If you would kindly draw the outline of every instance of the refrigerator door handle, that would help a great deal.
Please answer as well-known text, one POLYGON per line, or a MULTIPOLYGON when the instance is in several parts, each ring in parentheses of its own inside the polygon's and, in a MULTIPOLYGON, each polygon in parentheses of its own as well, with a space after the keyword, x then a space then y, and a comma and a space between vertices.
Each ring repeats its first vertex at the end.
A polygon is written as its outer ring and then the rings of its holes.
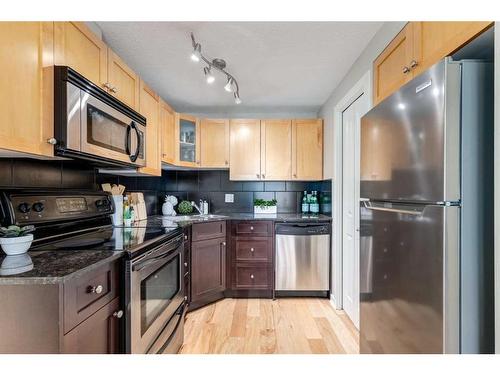
POLYGON ((379 206, 373 206, 371 202, 364 200, 362 202, 365 208, 367 209, 379 211, 383 211, 397 213, 408 214, 412 215, 419 216, 423 213, 423 209, 421 210, 416 210, 402 209, 389 207, 379 206))

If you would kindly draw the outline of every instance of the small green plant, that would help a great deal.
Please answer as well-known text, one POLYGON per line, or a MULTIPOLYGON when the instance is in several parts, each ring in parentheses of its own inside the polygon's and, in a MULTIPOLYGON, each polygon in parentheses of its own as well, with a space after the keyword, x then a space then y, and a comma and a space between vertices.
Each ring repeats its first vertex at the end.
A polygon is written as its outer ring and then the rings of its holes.
POLYGON ((190 201, 187 201, 185 200, 180 203, 179 204, 177 208, 178 212, 184 215, 189 214, 193 212, 193 208, 190 201))
POLYGON ((20 237, 30 233, 34 231, 35 227, 32 225, 21 227, 13 225, 12 225, 8 227, 0 227, 0 237, 4 237, 8 238, 15 237, 20 237))
POLYGON ((276 206, 277 204, 277 200, 275 199, 269 200, 259 199, 255 199, 254 202, 254 206, 261 207, 267 207, 276 206))

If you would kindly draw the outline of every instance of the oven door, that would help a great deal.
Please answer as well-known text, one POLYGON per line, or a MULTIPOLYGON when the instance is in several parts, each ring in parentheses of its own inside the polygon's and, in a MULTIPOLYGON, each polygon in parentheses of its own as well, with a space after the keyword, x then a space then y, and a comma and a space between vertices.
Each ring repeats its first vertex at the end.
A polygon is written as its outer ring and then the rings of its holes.
POLYGON ((166 327, 184 302, 183 269, 183 236, 178 236, 159 247, 150 251, 136 261, 131 262, 130 339, 130 353, 135 354, 141 354, 149 352, 151 347, 158 345, 157 341, 163 338, 166 327))
POLYGON ((98 157, 141 166, 145 166, 145 126, 137 123, 124 114, 86 92, 80 89, 81 100, 80 115, 81 126, 80 127, 81 151, 98 157))

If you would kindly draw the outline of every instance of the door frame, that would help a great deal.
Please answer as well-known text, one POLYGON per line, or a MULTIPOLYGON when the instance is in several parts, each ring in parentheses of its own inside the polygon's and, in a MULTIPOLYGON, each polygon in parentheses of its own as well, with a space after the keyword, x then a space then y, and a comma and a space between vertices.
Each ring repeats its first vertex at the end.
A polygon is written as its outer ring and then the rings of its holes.
POLYGON ((342 189, 343 179, 342 181, 343 172, 342 168, 343 162, 342 131, 342 113, 362 95, 367 95, 367 111, 372 108, 373 103, 372 86, 372 71, 370 68, 361 78, 334 107, 334 162, 333 181, 335 185, 333 192, 333 201, 332 262, 331 266, 332 272, 332 278, 331 282, 332 288, 331 299, 330 301, 334 308, 338 309, 342 309, 343 293, 343 273, 342 224, 342 199, 343 193, 342 189))

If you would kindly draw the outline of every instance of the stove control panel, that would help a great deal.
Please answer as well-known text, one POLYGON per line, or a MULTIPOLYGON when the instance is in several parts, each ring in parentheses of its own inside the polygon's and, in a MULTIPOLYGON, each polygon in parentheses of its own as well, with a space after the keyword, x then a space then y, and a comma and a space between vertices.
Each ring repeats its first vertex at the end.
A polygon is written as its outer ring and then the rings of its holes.
POLYGON ((16 222, 23 224, 70 219, 73 218, 80 218, 93 217, 101 215, 113 214, 113 205, 110 196, 102 194, 88 195, 57 195, 11 195, 10 200, 12 209, 16 222))

